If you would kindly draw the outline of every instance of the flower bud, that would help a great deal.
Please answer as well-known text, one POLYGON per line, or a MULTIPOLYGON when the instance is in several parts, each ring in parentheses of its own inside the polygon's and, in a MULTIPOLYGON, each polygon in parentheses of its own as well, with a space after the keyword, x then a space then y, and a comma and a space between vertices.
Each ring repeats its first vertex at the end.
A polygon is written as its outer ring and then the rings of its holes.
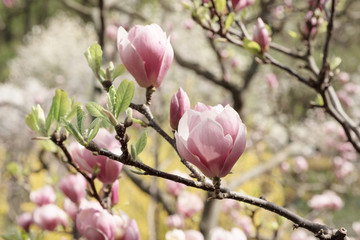
POLYGON ((178 130, 175 134, 176 141, 176 145, 180 155, 186 160, 198 167, 204 175, 210 178, 215 177, 224 177, 229 173, 245 149, 246 141, 246 127, 242 122, 238 114, 233 108, 228 105, 224 107, 220 105, 213 107, 198 103, 193 110, 187 110, 179 122, 178 130))
POLYGON ((59 187, 68 198, 75 203, 79 203, 81 199, 85 196, 87 183, 85 179, 82 175, 78 173, 79 174, 74 175, 70 175, 62 179, 59 184, 59 187))
POLYGON ((204 236, 199 231, 193 230, 186 230, 185 232, 185 236, 186 240, 204 240, 204 236))
POLYGON ((63 207, 63 208, 65 211, 70 217, 73 221, 75 221, 78 210, 78 207, 73 201, 66 197, 64 200, 63 207))
POLYGON ((33 221, 32 218, 32 214, 28 212, 24 212, 26 213, 23 213, 19 216, 17 218, 17 224, 21 227, 27 232, 29 232, 30 225, 31 225, 33 221))
POLYGON ((186 93, 182 88, 179 88, 178 92, 172 97, 170 105, 170 124, 173 129, 177 129, 179 121, 183 115, 186 111, 186 110, 190 109, 190 101, 187 94, 186 93))
POLYGON ((55 202, 56 198, 55 192, 51 186, 48 185, 44 187, 30 193, 30 200, 36 204, 36 205, 41 206, 48 204, 51 204, 55 202))
POLYGON ((49 204, 41 206, 35 209, 33 213, 33 220, 41 229, 52 231, 60 224, 64 227, 66 227, 67 223, 67 216, 65 212, 57 206, 54 204, 49 204))
POLYGON ((267 29, 262 19, 258 17, 257 22, 253 34, 253 41, 257 42, 259 44, 261 48, 261 52, 264 53, 268 50, 269 44, 269 34, 267 29))
POLYGON ((309 201, 308 204, 311 207, 317 210, 338 210, 342 208, 344 204, 342 200, 335 192, 328 190, 322 193, 323 194, 313 196, 309 201))
POLYGON ((180 229, 184 227, 184 220, 182 216, 178 214, 174 214, 169 216, 168 216, 166 220, 166 224, 168 228, 175 228, 180 229))
POLYGON ((254 0, 232 0, 232 4, 234 12, 237 12, 253 4, 254 2, 254 0))
POLYGON ((118 51, 121 59, 126 68, 141 87, 147 88, 151 86, 158 87, 160 86, 173 60, 174 53, 170 42, 170 38, 167 38, 166 33, 156 24, 143 26, 137 25, 128 32, 122 27, 118 28, 117 43, 118 51))
POLYGON ((119 180, 117 180, 113 183, 111 191, 111 204, 112 206, 116 205, 119 201, 119 180))

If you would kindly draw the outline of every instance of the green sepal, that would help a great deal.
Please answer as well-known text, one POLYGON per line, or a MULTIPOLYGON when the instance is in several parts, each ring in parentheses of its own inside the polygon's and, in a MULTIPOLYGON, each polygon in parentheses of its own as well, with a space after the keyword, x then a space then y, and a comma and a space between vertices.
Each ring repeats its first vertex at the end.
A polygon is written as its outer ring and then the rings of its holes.
POLYGON ((250 40, 246 38, 244 38, 243 43, 243 45, 244 49, 248 50, 251 53, 255 55, 260 56, 261 54, 261 47, 257 42, 250 40))

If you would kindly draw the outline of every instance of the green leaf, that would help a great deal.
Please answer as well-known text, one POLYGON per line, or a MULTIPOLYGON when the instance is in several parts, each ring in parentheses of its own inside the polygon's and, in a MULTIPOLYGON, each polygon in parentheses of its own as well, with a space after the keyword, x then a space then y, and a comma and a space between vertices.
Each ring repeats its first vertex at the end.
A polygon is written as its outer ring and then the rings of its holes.
POLYGON ((126 69, 124 65, 122 64, 119 65, 115 68, 113 72, 112 81, 113 81, 119 76, 125 73, 126 69))
POLYGON ((85 135, 85 127, 84 129, 85 121, 85 116, 86 116, 85 112, 82 107, 83 106, 77 106, 76 110, 77 126, 80 134, 83 136, 85 135))
POLYGON ((247 50, 253 54, 257 55, 261 55, 261 49, 260 45, 256 42, 248 39, 246 38, 244 38, 243 43, 243 47, 247 50))
POLYGON ((94 44, 90 46, 84 54, 88 62, 89 67, 90 67, 98 79, 101 80, 100 75, 100 70, 102 62, 102 58, 103 52, 100 45, 98 43, 94 43, 94 44))
POLYGON ((1 237, 5 240, 23 240, 23 239, 19 232, 12 232, 14 233, 10 233, 1 235, 1 237))
POLYGON ((62 119, 62 123, 67 131, 75 138, 77 142, 78 142, 82 145, 86 145, 86 143, 83 137, 78 130, 71 122, 67 121, 63 118, 62 119))
POLYGON ((107 104, 108 108, 110 111, 111 112, 115 115, 116 115, 115 112, 117 100, 117 94, 115 89, 114 86, 111 86, 109 89, 108 93, 107 94, 107 104))
POLYGON ((100 127, 101 121, 99 118, 96 118, 90 125, 88 129, 87 145, 88 144, 89 144, 96 136, 98 132, 100 127))
POLYGON ((35 106, 37 107, 32 107, 31 111, 26 117, 26 123, 28 126, 30 128, 36 132, 44 135, 45 136, 46 136, 45 121, 44 111, 43 110, 40 105, 35 106))
POLYGON ((142 135, 140 137, 136 143, 135 147, 136 149, 136 155, 138 156, 144 149, 147 143, 147 136, 146 131, 143 131, 142 135))
POLYGON ((48 131, 52 122, 55 118, 58 124, 57 126, 57 130, 59 129, 59 125, 61 118, 65 116, 67 112, 69 107, 69 103, 67 97, 67 93, 61 89, 57 89, 53 98, 53 99, 49 114, 46 120, 46 130, 48 131))
POLYGON ((69 121, 71 121, 76 115, 78 105, 79 106, 81 106, 81 103, 77 102, 76 103, 72 97, 69 101, 70 110, 68 112, 66 116, 66 120, 69 121))
POLYGON ((103 112, 103 107, 100 105, 94 102, 89 102, 87 103, 86 104, 86 108, 90 115, 94 117, 98 117, 102 118, 107 119, 107 117, 103 112))
POLYGON ((228 16, 225 22, 225 31, 227 31, 230 26, 231 26, 234 21, 234 12, 231 12, 228 16))
POLYGON ((333 70, 335 69, 341 64, 342 60, 340 57, 335 57, 331 59, 330 62, 330 69, 333 70))
POLYGON ((226 6, 226 0, 215 0, 215 6, 218 12, 221 14, 224 10, 226 6))
POLYGON ((117 94, 116 113, 116 118, 118 117, 120 113, 124 112, 129 106, 133 98, 135 89, 135 83, 126 79, 120 83, 120 85, 117 90, 117 94))

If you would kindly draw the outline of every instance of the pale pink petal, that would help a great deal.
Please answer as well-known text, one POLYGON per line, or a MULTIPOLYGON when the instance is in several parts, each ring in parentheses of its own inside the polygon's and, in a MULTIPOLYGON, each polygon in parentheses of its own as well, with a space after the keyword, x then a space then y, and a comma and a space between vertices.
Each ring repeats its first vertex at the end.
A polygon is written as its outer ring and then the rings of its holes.
POLYGON ((168 38, 166 45, 165 53, 164 53, 162 61, 161 66, 158 77, 154 84, 155 87, 159 87, 172 63, 174 55, 174 52, 171 44, 170 43, 170 38, 168 38))
POLYGON ((230 134, 232 138, 234 142, 239 132, 239 123, 241 123, 241 120, 237 112, 232 108, 228 105, 227 105, 221 113, 222 114, 217 115, 215 120, 221 125, 224 131, 224 135, 230 134))
POLYGON ((210 169, 214 176, 218 176, 220 172, 226 158, 231 150, 233 144, 233 140, 229 135, 225 136, 224 135, 221 125, 214 121, 207 119, 207 120, 200 122, 190 133, 188 140, 188 148, 190 152, 199 157, 200 161, 210 169))

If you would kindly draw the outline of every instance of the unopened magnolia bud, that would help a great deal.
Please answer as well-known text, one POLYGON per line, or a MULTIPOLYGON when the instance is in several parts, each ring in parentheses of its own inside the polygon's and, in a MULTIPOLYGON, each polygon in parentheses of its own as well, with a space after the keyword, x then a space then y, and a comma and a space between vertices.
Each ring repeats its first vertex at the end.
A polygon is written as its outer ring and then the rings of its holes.
POLYGON ((133 123, 133 120, 131 118, 127 117, 126 116, 124 123, 124 127, 126 128, 130 127, 133 123))
POLYGON ((179 88, 178 92, 172 97, 170 105, 170 124, 173 129, 177 129, 179 122, 179 121, 183 115, 186 111, 186 110, 190 109, 190 101, 185 91, 181 88, 179 88))
POLYGON ((268 50, 269 44, 269 34, 267 29, 262 19, 258 17, 257 22, 257 23, 254 30, 253 37, 253 41, 257 42, 260 46, 261 48, 261 52, 264 53, 268 50))

